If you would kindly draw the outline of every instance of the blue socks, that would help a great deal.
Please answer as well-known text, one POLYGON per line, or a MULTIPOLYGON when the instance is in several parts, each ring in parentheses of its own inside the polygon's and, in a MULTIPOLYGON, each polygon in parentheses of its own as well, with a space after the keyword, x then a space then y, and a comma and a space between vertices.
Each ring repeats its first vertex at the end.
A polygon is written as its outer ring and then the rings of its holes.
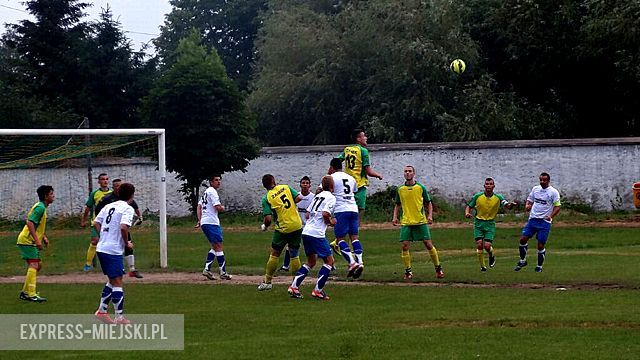
POLYGON ((338 244, 339 247, 341 251, 341 254, 348 264, 352 264, 354 261, 354 259, 349 247, 349 245, 344 240, 340 240, 338 244))
POLYGON ((223 250, 219 252, 215 252, 215 256, 217 259, 220 270, 221 275, 222 274, 226 273, 226 262, 223 250))
POLYGON ((353 240, 352 243, 353 251, 355 258, 356 262, 359 262, 357 263, 362 264, 362 259, 363 249, 361 244, 359 240, 353 240))
POLYGON ((546 250, 547 249, 541 249, 543 250, 538 250, 538 259, 537 266, 541 268, 545 260, 546 250))
POLYGON ((209 250, 205 264, 205 269, 206 271, 210 271, 211 266, 215 258, 215 253, 213 249, 209 250))
POLYGON ((318 279, 316 285, 315 290, 320 291, 323 289, 330 274, 332 266, 325 264, 321 267, 321 268, 318 274, 318 279))
POLYGON ((528 250, 528 244, 520 244, 519 247, 520 261, 523 262, 527 259, 526 258, 528 250))
POLYGON ((100 304, 99 307, 99 311, 104 313, 108 311, 109 302, 110 302, 112 298, 113 290, 112 286, 110 283, 106 283, 102 291, 100 304))
POLYGON ((112 300, 115 310, 115 314, 120 316, 123 312, 124 304, 124 293, 122 287, 115 287, 113 289, 112 296, 112 300))
POLYGON ((310 270, 309 266, 307 264, 303 264, 298 271, 297 271, 293 281, 293 283, 297 289, 299 287, 308 274, 310 270))
POLYGON ((224 254, 224 251, 216 252, 212 249, 210 250, 209 250, 205 264, 205 268, 206 272, 211 270, 211 266, 214 260, 218 259, 217 260, 220 270, 221 273, 226 273, 226 262, 224 254))

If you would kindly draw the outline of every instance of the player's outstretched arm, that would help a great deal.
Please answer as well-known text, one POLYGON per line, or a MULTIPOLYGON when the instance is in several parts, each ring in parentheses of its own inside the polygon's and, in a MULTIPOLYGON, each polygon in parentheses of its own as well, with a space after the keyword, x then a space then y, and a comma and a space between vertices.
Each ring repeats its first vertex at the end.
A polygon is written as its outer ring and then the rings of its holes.
POLYGON ((367 166, 365 169, 368 176, 374 177, 380 179, 378 180, 382 180, 383 179, 382 175, 378 173, 374 170, 370 167, 372 166, 367 166))

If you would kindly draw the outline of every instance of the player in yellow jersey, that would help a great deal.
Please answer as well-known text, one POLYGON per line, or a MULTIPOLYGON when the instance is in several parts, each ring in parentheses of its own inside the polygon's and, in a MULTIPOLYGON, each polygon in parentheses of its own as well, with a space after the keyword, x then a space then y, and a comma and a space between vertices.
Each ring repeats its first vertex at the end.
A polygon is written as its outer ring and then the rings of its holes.
POLYGON ((262 197, 262 203, 264 219, 261 229, 264 231, 273 223, 275 229, 272 240, 272 247, 266 267, 264 280, 258 287, 259 292, 272 289, 272 278, 277 269, 280 255, 283 249, 287 246, 290 254, 290 270, 295 274, 301 266, 300 258, 298 254, 300 249, 302 230, 302 223, 295 203, 302 201, 302 197, 298 192, 288 185, 277 185, 274 176, 270 174, 265 174, 262 179, 262 184, 267 191, 266 195, 262 197))
POLYGON ((496 260, 493 245, 496 227, 495 220, 498 210, 502 207, 510 209, 517 203, 509 202, 500 194, 494 193, 495 183, 492 178, 486 178, 484 182, 484 191, 476 193, 469 202, 465 210, 465 218, 472 218, 472 209, 475 209, 474 229, 474 238, 476 242, 476 251, 481 267, 481 272, 487 272, 487 267, 485 266, 484 251, 489 255, 489 267, 493 268, 496 260))
POLYGON ((404 166, 404 173, 405 183, 397 189, 392 222, 394 226, 401 225, 400 236, 400 241, 402 245, 402 251, 401 255, 405 268, 404 279, 410 281, 413 277, 410 251, 410 242, 417 241, 422 241, 429 253, 435 268, 436 278, 444 278, 444 273, 439 259, 437 250, 432 242, 430 232, 427 224, 433 223, 433 207, 430 196, 425 186, 415 180, 415 168, 410 165, 404 166), (402 209, 402 215, 400 221, 398 219, 400 209, 402 209), (425 209, 428 211, 425 216, 425 209))
MULTIPOLYGON (((369 183, 368 176, 374 177, 380 180, 384 178, 371 167, 368 149, 366 148, 368 139, 363 129, 357 128, 352 131, 351 136, 354 144, 347 146, 337 158, 344 160, 344 172, 353 177, 356 181, 357 190, 353 193, 358 209, 359 224, 362 224, 363 216, 366 206, 367 187, 369 183)), ((336 254, 340 254, 340 249, 338 245, 338 241, 334 240, 330 245, 336 254)))
POLYGON ((366 206, 366 190, 369 183, 368 176, 374 177, 381 180, 384 178, 371 167, 368 149, 366 148, 368 139, 363 129, 354 129, 351 134, 354 144, 346 147, 337 157, 344 160, 344 172, 355 178, 358 189, 355 193, 355 197, 359 212, 360 222, 362 222, 362 216, 366 206))
POLYGON ((45 234, 47 216, 46 211, 47 207, 55 200, 55 196, 53 187, 48 185, 42 185, 37 190, 39 201, 33 205, 28 213, 26 223, 19 235, 17 239, 17 245, 21 253, 22 257, 26 262, 28 267, 23 288, 19 296, 21 300, 36 302, 44 302, 47 298, 40 297, 36 291, 37 274, 41 267, 41 261, 39 251, 49 244, 49 240, 45 234))
MULTIPOLYGON (((90 212, 94 210, 96 206, 105 195, 109 194, 113 191, 108 187, 109 177, 106 173, 101 173, 98 177, 99 188, 90 193, 86 202, 85 205, 81 220, 81 227, 86 227, 87 219, 90 212)), ((98 214, 94 212, 91 221, 91 239, 89 247, 87 251, 86 262, 83 268, 84 273, 91 270, 93 264, 93 260, 96 254, 96 249, 99 237, 99 234, 93 226, 93 221, 98 214)))

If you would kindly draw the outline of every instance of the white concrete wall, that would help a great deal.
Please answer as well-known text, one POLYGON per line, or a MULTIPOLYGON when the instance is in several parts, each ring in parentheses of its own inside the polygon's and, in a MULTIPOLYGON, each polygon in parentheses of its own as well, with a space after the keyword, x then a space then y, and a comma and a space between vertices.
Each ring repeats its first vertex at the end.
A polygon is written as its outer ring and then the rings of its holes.
MULTIPOLYGON (((531 188, 538 183, 538 175, 544 171, 551 174, 551 183, 569 200, 588 204, 599 210, 633 209, 633 201, 631 188, 633 183, 640 180, 640 138, 549 140, 422 144, 381 144, 369 146, 372 165, 375 170, 383 175, 384 180, 371 179, 369 194, 403 183, 402 171, 405 164, 416 166, 419 181, 423 182, 433 193, 461 206, 476 192, 482 190, 484 178, 493 177, 496 181, 496 191, 514 200, 524 201, 531 188)), ((223 204, 230 210, 260 210, 260 198, 264 193, 261 183, 261 176, 271 172, 279 183, 298 187, 299 178, 307 174, 316 185, 327 169, 330 159, 341 151, 344 146, 310 146, 264 148, 260 157, 252 161, 247 171, 224 174, 220 193, 223 204)), ((0 170, 0 218, 20 219, 37 199, 35 189, 42 184, 52 184, 56 190, 57 200, 49 209, 50 216, 80 213, 87 196, 87 169, 70 169, 46 169, 0 170)), ((101 172, 107 172, 112 179, 118 177, 136 184, 136 198, 143 211, 158 212, 157 182, 158 176, 155 164, 141 163, 93 167, 94 179, 101 172)), ((188 214, 188 207, 178 190, 181 184, 170 174, 167 178, 167 208, 170 216, 183 216, 188 214)))

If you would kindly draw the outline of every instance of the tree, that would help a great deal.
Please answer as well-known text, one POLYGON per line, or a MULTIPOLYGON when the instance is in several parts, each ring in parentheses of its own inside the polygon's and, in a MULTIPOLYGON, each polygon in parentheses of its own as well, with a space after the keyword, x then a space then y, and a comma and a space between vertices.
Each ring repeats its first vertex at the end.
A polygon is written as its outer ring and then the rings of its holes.
POLYGON ((154 65, 145 63, 145 54, 143 50, 136 52, 132 50, 130 40, 126 38, 119 23, 113 19, 111 11, 108 7, 102 10, 99 20, 90 24, 91 35, 86 44, 84 67, 83 71, 85 80, 84 86, 79 91, 78 102, 84 111, 84 115, 90 118, 93 127, 136 127, 140 125, 138 109, 141 98, 146 95, 155 76, 154 65))
POLYGON ((594 0, 525 1, 517 0, 474 0, 469 3, 469 16, 467 23, 473 38, 479 42, 486 58, 485 65, 495 75, 498 90, 513 91, 530 102, 540 104, 544 111, 558 114, 563 137, 591 137, 639 135, 640 127, 635 102, 640 94, 639 68, 640 56, 640 4, 634 0, 618 0, 614 1, 594 0))
MULTIPOLYGON (((143 52, 134 53, 118 22, 114 21, 110 9, 104 9, 99 20, 92 23, 82 22, 83 9, 90 5, 74 0, 26 1, 27 8, 36 21, 24 20, 17 25, 9 25, 9 31, 3 36, 2 43, 0 78, 5 93, 14 96, 13 107, 0 104, 0 112, 11 114, 11 119, 32 119, 32 121, 21 121, 21 126, 46 127, 76 127, 84 117, 89 118, 93 127, 132 127, 140 125, 137 108, 141 97, 147 93, 153 76, 155 63, 145 63, 143 52)), ((3 117, 3 126, 10 126, 7 119, 3 117)))
POLYGON ((349 142, 349 130, 359 126, 366 127, 374 142, 415 142, 453 140, 477 140, 501 136, 516 138, 523 136, 521 130, 530 126, 529 121, 546 122, 549 114, 537 112, 521 125, 516 123, 513 113, 524 112, 528 104, 509 92, 497 92, 495 81, 481 66, 480 49, 465 29, 463 6, 457 2, 368 1, 364 2, 336 2, 336 12, 328 11, 331 7, 318 5, 316 1, 283 0, 270 2, 270 11, 264 22, 264 28, 257 42, 257 65, 249 101, 250 108, 260 114, 259 129, 261 140, 270 145, 332 144, 349 142), (461 77, 448 71, 449 61, 459 57, 465 59, 469 68, 461 77))
POLYGON ((246 110, 242 97, 234 82, 226 74, 225 69, 215 49, 209 53, 201 43, 198 33, 195 29, 188 37, 180 41, 175 58, 176 62, 165 69, 145 100, 143 110, 148 124, 167 129, 166 147, 167 153, 167 169, 178 173, 177 178, 184 181, 183 190, 186 199, 195 211, 201 182, 212 174, 238 170, 243 171, 248 165, 250 160, 257 156, 259 148, 252 136, 255 130, 255 121, 246 110))
MULTIPOLYGON (((11 33, 4 40, 5 45, 16 53, 12 66, 16 77, 15 81, 20 82, 27 86, 32 95, 65 108, 73 108, 73 100, 78 89, 82 87, 84 78, 78 69, 82 68, 81 64, 83 45, 88 35, 88 26, 79 20, 84 16, 82 10, 90 5, 74 0, 28 0, 25 4, 29 13, 35 17, 35 22, 30 20, 23 20, 17 25, 10 25, 11 33)), ((72 124, 58 124, 59 127, 72 124)))
POLYGON ((249 79, 252 73, 251 66, 254 54, 254 42, 260 23, 259 14, 266 9, 267 0, 170 0, 173 10, 167 15, 165 23, 161 28, 161 34, 154 42, 160 56, 165 64, 172 64, 179 41, 188 35, 192 28, 198 29, 203 43, 208 50, 216 49, 226 67, 228 76, 235 80, 240 90, 246 90, 249 79))

